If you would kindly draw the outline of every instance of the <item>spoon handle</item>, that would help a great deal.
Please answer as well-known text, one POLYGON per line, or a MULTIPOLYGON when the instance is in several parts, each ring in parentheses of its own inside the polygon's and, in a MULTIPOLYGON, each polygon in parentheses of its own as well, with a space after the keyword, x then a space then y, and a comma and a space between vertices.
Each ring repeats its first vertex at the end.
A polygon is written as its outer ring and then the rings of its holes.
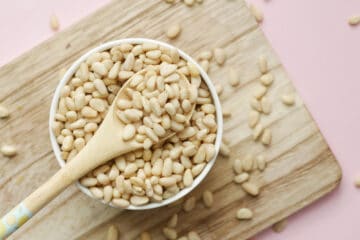
POLYGON ((1 219, 0 224, 0 239, 3 239, 11 234, 28 220, 36 213, 61 192, 75 180, 70 174, 69 176, 69 171, 71 168, 70 164, 60 170, 46 182, 37 189, 27 197, 19 204, 9 212, 1 219))

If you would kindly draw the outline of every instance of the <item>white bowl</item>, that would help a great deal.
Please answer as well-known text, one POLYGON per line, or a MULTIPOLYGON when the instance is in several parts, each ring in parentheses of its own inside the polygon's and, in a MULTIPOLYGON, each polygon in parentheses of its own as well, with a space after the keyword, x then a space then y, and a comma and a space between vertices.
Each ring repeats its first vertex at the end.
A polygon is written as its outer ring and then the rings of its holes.
MULTIPOLYGON (((215 143, 215 155, 206 165, 202 172, 195 178, 193 184, 189 187, 183 189, 178 193, 167 199, 157 203, 151 203, 141 206, 135 206, 131 205, 126 209, 133 210, 143 210, 156 208, 164 206, 176 201, 191 192, 206 176, 214 165, 219 151, 221 142, 223 129, 223 122, 221 105, 214 86, 206 72, 201 68, 197 62, 193 60, 190 56, 179 49, 177 49, 181 57, 187 61, 193 63, 198 68, 203 79, 207 85, 211 94, 216 110, 216 119, 218 127, 215 143)), ((52 130, 52 125, 54 121, 60 95, 60 91, 74 74, 82 62, 84 62, 92 53, 99 52, 106 50, 124 43, 137 44, 141 44, 146 42, 153 43, 169 48, 175 48, 175 47, 163 42, 155 40, 142 38, 128 38, 126 39, 117 40, 105 43, 89 51, 72 64, 72 66, 68 69, 63 77, 60 81, 56 89, 51 105, 49 123, 50 136, 51 144, 57 160, 60 166, 63 167, 66 163, 61 157, 61 152, 55 136, 52 130)), ((89 189, 83 186, 78 181, 76 184, 81 191, 90 197, 94 199, 89 189)), ((110 203, 106 203, 103 201, 96 199, 96 200, 113 207, 117 207, 110 203)))

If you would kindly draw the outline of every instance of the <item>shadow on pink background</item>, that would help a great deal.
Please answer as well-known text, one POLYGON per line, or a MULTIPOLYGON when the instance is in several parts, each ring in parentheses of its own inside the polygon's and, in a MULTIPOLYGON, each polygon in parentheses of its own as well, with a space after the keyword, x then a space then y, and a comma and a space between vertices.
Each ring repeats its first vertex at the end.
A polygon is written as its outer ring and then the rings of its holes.
MULTIPOLYGON (((251 0, 264 10, 265 18, 263 29, 282 61, 338 159, 343 169, 343 178, 340 188, 321 200, 292 217, 285 231, 280 234, 275 234, 268 230, 255 237, 258 240, 286 240, 322 239, 333 240, 344 239, 348 240, 359 239, 360 229, 358 222, 360 215, 360 193, 353 186, 353 179, 356 174, 360 174, 360 161, 359 157, 360 139, 360 27, 348 27, 347 18, 351 15, 360 13, 360 1, 356 0, 251 0)), ((110 1, 90 0, 64 0, 60 1, 32 0, 23 1, 17 0, 7 1, 1 0, 0 5, 0 66, 5 64, 14 58, 55 34, 49 29, 49 18, 52 13, 56 13, 60 21, 61 30, 110 1)))

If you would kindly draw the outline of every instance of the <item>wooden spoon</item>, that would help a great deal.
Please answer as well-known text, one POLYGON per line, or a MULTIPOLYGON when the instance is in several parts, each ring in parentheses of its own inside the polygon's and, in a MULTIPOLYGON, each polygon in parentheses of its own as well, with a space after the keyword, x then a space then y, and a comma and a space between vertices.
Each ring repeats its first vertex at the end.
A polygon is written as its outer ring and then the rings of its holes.
MULTIPOLYGON (((91 139, 81 151, 70 161, 45 183, 32 193, 19 204, 3 217, 0 223, 0 240, 12 233, 29 219, 66 188, 74 182, 82 177, 92 170, 112 159, 120 155, 139 149, 143 148, 143 145, 134 140, 123 142, 122 133, 125 126, 116 115, 116 102, 120 99, 127 99, 125 90, 134 78, 132 76, 119 91, 108 111, 107 115, 99 128, 91 139)), ((184 75, 178 72, 180 76, 180 80, 179 84, 185 84, 185 86, 190 87, 190 83, 184 75)), ((194 103, 192 109, 186 116, 187 120, 189 121, 195 108, 194 103)), ((164 141, 176 133, 171 133, 159 140, 164 141)), ((143 74, 148 70, 143 70, 135 74, 143 74)))

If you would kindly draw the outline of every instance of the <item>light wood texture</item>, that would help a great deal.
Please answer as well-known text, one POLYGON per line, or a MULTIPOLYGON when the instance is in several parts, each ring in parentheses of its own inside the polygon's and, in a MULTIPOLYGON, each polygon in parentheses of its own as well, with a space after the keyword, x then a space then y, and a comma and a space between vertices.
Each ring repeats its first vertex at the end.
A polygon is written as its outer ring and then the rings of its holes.
MULTIPOLYGON (((179 235, 195 229, 204 239, 245 239, 313 202, 336 187, 341 177, 341 171, 336 160, 303 103, 300 97, 296 94, 296 106, 286 107, 281 103, 280 96, 284 93, 295 91, 283 67, 243 1, 227 1, 207 0, 201 5, 189 8, 183 4, 169 5, 160 0, 124 0, 112 2, 94 14, 42 44, 0 69, 0 101, 11 109, 11 119, 0 121, 0 142, 14 142, 20 148, 19 155, 11 159, 0 157, 0 216, 39 186, 59 169, 51 150, 47 126, 50 101, 58 81, 57 73, 61 68, 70 66, 73 61, 88 50, 105 41, 129 37, 146 37, 166 41, 164 30, 173 23, 181 22, 183 30, 179 38, 170 42, 195 57, 201 50, 224 47, 228 56, 225 66, 219 68, 212 62, 210 76, 214 82, 222 82, 225 87, 221 100, 224 107, 232 112, 233 117, 224 123, 225 138, 230 139, 231 159, 220 158, 207 178, 193 193, 199 197, 204 189, 211 189, 214 193, 215 202, 213 208, 207 209, 199 203, 192 213, 179 212, 179 235), (259 82, 260 73, 257 66, 258 55, 264 55, 268 58, 271 71, 275 76, 275 81, 268 94, 268 98, 273 102, 273 112, 260 120, 264 125, 270 127, 273 133, 272 146, 268 148, 252 141, 251 131, 247 125, 250 98, 259 82), (246 196, 239 186, 232 182, 233 175, 231 163, 235 157, 240 157, 249 152, 263 153, 269 162, 266 172, 256 174, 251 178, 262 186, 261 195, 256 198, 246 196), (236 67, 241 77, 241 86, 235 89, 227 84, 226 71, 229 66, 236 67), (236 210, 243 205, 254 210, 254 220, 239 223, 235 218, 236 210)), ((179 211, 181 205, 140 212, 122 211, 104 206, 81 193, 75 186, 71 186, 41 211, 9 239, 88 239, 104 239, 109 223, 117 225, 121 233, 121 239, 134 239, 142 230, 149 230, 156 239, 162 239, 161 229, 173 213, 179 211)))

